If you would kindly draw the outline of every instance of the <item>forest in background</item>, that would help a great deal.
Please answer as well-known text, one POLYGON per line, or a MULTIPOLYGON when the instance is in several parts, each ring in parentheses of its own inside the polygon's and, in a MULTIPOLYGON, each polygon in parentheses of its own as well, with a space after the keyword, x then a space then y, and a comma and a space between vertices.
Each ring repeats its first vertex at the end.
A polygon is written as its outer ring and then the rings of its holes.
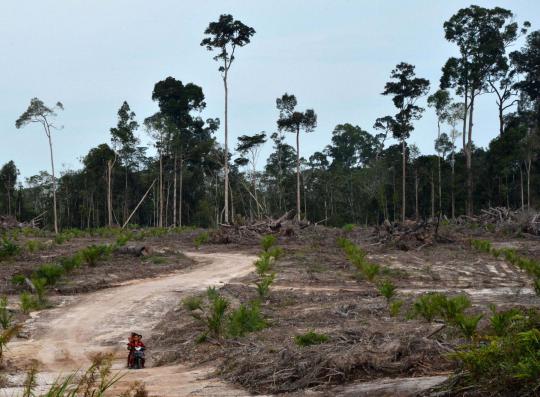
POLYGON ((244 223, 267 217, 276 217, 294 209, 299 219, 331 225, 380 223, 383 219, 428 218, 442 215, 448 218, 477 213, 482 208, 498 206, 525 210, 537 206, 540 198, 540 30, 532 31, 528 22, 517 23, 510 10, 472 6, 456 12, 444 25, 445 39, 456 45, 456 53, 442 66, 441 81, 429 81, 415 75, 415 66, 401 61, 390 73, 388 82, 380 90, 395 105, 396 113, 373 120, 373 126, 358 126, 345 122, 334 127, 330 145, 314 153, 301 155, 301 143, 316 127, 316 109, 303 109, 310 100, 286 93, 276 100, 276 132, 257 132, 239 137, 236 142, 217 142, 214 135, 222 123, 227 134, 227 75, 237 52, 255 36, 255 30, 227 14, 209 24, 201 44, 215 56, 225 87, 225 117, 203 120, 199 115, 206 105, 202 87, 169 76, 156 83, 150 96, 160 107, 156 114, 143 117, 132 112, 127 101, 120 105, 117 125, 110 128, 110 141, 90 149, 82 158, 82 168, 55 174, 53 161, 55 125, 61 125, 61 102, 51 108, 35 97, 16 123, 17 129, 31 123, 40 123, 49 139, 52 168, 21 181, 14 161, 8 161, 0 168, 0 213, 15 216, 23 222, 39 217, 48 228, 87 228, 132 223, 144 226, 172 226, 191 225, 210 227, 223 223, 244 223), (485 132, 474 128, 475 101, 480 94, 493 96, 499 119, 499 133, 486 148, 475 147, 474 137, 485 132), (433 126, 435 155, 424 155, 407 141, 414 132, 414 123, 424 112, 436 112, 438 123, 433 126), (140 142, 140 134, 149 134, 157 153, 151 156, 140 142), (262 145, 272 145, 273 151, 267 159, 258 159, 262 145), (295 134, 297 144, 293 147, 284 141, 287 133, 295 134), (525 38, 524 46, 516 49, 512 47, 521 36, 525 38), (385 145, 392 136, 398 144, 385 145))

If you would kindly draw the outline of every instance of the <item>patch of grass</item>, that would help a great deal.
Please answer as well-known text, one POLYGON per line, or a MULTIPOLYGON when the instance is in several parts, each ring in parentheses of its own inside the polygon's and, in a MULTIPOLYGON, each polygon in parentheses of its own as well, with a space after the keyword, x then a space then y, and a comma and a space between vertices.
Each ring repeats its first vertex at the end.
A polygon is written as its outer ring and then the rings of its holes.
POLYGON ((25 283, 25 279, 26 277, 22 274, 16 274, 12 276, 11 281, 14 285, 22 285, 25 283))
POLYGON ((371 263, 369 263, 363 266, 363 273, 365 276, 369 281, 373 281, 375 277, 379 274, 380 270, 380 266, 377 264, 371 263))
POLYGON ((38 240, 28 240, 27 242, 26 240, 25 246, 28 251, 32 253, 38 251, 42 250, 45 248, 45 244, 42 242, 38 240))
POLYGON ((294 338, 295 343, 299 346, 303 347, 320 344, 326 343, 330 339, 327 335, 314 332, 315 331, 310 331, 304 334, 296 335, 294 338))
POLYGON ((356 225, 354 224, 345 224, 342 228, 343 231, 347 233, 353 232, 356 227, 356 225))
POLYGON ((35 296, 26 291, 25 291, 21 293, 20 298, 20 308, 23 314, 28 314, 32 311, 38 309, 40 307, 38 302, 35 296))
POLYGON ((203 303, 203 299, 200 297, 193 296, 189 297, 186 297, 186 298, 182 300, 182 304, 185 309, 191 312, 197 310, 202 310, 203 303))
POLYGON ((260 242, 261 246, 266 253, 270 248, 271 248, 277 244, 277 238, 273 235, 266 235, 262 237, 260 242))
POLYGON ((486 240, 472 239, 470 243, 472 247, 483 252, 490 253, 492 246, 491 247, 491 242, 486 240))
POLYGON ((240 307, 232 312, 229 317, 228 328, 228 335, 232 337, 241 337, 248 333, 261 330, 267 327, 267 323, 264 318, 261 312, 259 302, 252 302, 245 305, 240 305, 240 307))
POLYGON ((201 245, 208 243, 210 239, 210 236, 208 232, 202 232, 193 239, 194 243, 197 250, 199 249, 201 245))
POLYGON ((442 299, 443 295, 439 293, 430 292, 422 295, 413 303, 411 317, 415 318, 419 316, 425 320, 429 322, 433 321, 440 312, 440 303, 442 299))
POLYGON ((61 259, 59 265, 67 272, 69 272, 79 267, 84 263, 84 259, 82 254, 81 253, 77 253, 77 254, 67 257, 61 259))

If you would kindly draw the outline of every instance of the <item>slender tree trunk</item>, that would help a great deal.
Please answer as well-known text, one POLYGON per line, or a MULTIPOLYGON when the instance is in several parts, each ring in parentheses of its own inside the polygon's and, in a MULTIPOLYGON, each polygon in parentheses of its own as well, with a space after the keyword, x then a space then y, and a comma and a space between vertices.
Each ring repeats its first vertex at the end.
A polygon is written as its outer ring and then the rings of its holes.
POLYGON ((527 209, 529 209, 531 208, 530 199, 530 180, 531 170, 532 160, 528 158, 526 166, 527 182, 527 209))
POLYGON ((434 180, 433 169, 431 172, 431 218, 434 219, 435 217, 435 184, 434 180))
POLYGON ((451 180, 451 205, 452 219, 455 219, 455 173, 454 152, 452 152, 452 159, 451 180))
POLYGON ((415 217, 418 222, 419 218, 419 202, 418 187, 419 183, 418 172, 415 168, 415 217))
POLYGON ((473 123, 474 101, 475 97, 474 94, 471 94, 470 108, 469 115, 468 133, 467 146, 466 156, 467 178, 467 215, 472 217, 474 212, 473 197, 473 183, 472 160, 472 135, 473 123))
POLYGON ((127 161, 126 160, 125 169, 125 175, 124 196, 124 202, 123 221, 124 223, 128 215, 129 210, 128 195, 128 175, 129 169, 127 165, 127 161))
POLYGON ((182 226, 182 217, 183 197, 183 163, 184 165, 183 157, 181 157, 180 162, 180 168, 179 189, 179 206, 178 223, 181 228, 182 226))
POLYGON ((296 154, 297 176, 297 192, 296 196, 297 206, 297 219, 299 223, 301 219, 301 203, 300 182, 300 165, 299 144, 299 127, 297 128, 296 139, 296 154))
POLYGON ((56 192, 56 188, 55 169, 54 164, 53 147, 51 133, 48 124, 46 126, 46 130, 48 138, 50 152, 50 156, 52 173, 52 179, 53 201, 53 208, 54 226, 55 234, 58 234, 58 225, 56 192))
POLYGON ((229 185, 229 178, 228 173, 229 169, 228 164, 228 96, 227 73, 227 67, 225 64, 225 70, 223 79, 224 85, 225 98, 224 121, 224 133, 225 137, 224 148, 225 152, 224 171, 224 223, 227 224, 229 223, 229 195, 228 191, 229 185))
POLYGON ((174 156, 173 173, 173 211, 172 226, 176 228, 177 216, 177 159, 176 152, 174 156))
MULTIPOLYGON (((442 210, 442 190, 441 163, 441 158, 440 151, 438 151, 438 159, 437 157, 438 163, 438 192, 439 198, 438 196, 439 202, 439 214, 442 210)), ((440 123, 439 118, 437 122, 438 130, 438 141, 440 138, 441 133, 440 130, 440 123)))
POLYGON ((163 194, 163 160, 162 162, 163 157, 160 148, 159 159, 159 211, 158 226, 163 228, 163 207, 164 203, 163 194))
POLYGON ((523 170, 521 165, 521 163, 519 167, 520 173, 520 184, 521 202, 521 206, 522 212, 525 208, 524 187, 523 176, 523 170))
POLYGON ((402 139, 402 222, 405 222, 406 214, 406 150, 405 141, 406 140, 402 139))
POLYGON ((503 103, 499 101, 497 102, 498 106, 498 110, 499 124, 499 130, 500 136, 502 136, 504 131, 504 126, 503 107, 503 103))

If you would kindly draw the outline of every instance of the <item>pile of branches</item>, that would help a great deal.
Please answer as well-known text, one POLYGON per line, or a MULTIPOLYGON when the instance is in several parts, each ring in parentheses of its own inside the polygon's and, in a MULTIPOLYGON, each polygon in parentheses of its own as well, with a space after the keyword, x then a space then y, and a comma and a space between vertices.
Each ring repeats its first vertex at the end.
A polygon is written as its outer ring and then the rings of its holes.
POLYGON ((476 216, 467 216, 463 215, 457 218, 457 224, 466 224, 475 223, 490 231, 523 232, 535 235, 540 235, 540 213, 533 211, 514 210, 504 207, 491 207, 486 209, 482 209, 480 215, 476 216))
POLYGON ((10 216, 0 215, 0 230, 7 230, 21 228, 25 227, 30 226, 29 224, 22 222, 17 221, 16 217, 10 216))
POLYGON ((221 224, 211 235, 211 242, 215 244, 227 244, 231 243, 242 244, 258 243, 262 236, 270 234, 291 237, 296 236, 301 229, 304 229, 311 225, 310 223, 301 221, 299 222, 292 219, 293 211, 289 211, 276 220, 268 217, 264 220, 256 221, 252 223, 238 224, 221 224))
POLYGON ((286 345, 278 352, 270 353, 268 348, 256 341, 236 347, 227 351, 220 370, 221 375, 228 381, 239 384, 254 394, 268 394, 289 393, 308 388, 341 384, 353 381, 373 379, 387 376, 410 375, 420 375, 432 371, 433 367, 446 368, 449 364, 441 357, 445 351, 434 340, 412 335, 403 335, 391 341, 384 335, 375 335, 359 330, 344 330, 333 336, 336 342, 297 349, 286 345))
POLYGON ((414 249, 420 249, 426 246, 429 246, 436 242, 448 242, 449 240, 443 237, 438 234, 438 229, 439 221, 436 219, 432 221, 415 221, 407 220, 403 223, 396 222, 392 223, 386 219, 381 225, 375 227, 373 235, 376 242, 382 244, 391 244, 402 250, 406 251, 414 249))

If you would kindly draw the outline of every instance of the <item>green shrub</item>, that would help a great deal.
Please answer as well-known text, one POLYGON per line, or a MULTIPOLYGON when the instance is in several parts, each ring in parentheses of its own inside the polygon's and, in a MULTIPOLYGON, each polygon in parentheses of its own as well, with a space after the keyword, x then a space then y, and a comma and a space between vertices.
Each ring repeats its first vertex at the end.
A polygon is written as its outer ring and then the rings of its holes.
POLYGON ((210 236, 208 232, 202 232, 194 238, 194 243, 197 250, 199 249, 201 245, 208 243, 209 239, 210 241, 210 236))
POLYGON ((391 302, 390 301, 389 308, 390 316, 394 317, 398 316, 400 312, 403 305, 403 301, 399 300, 395 300, 391 302))
POLYGON ((37 240, 28 240, 25 245, 27 250, 30 252, 35 252, 44 249, 45 246, 41 241, 37 240))
POLYGON ((14 285, 23 285, 25 282, 26 277, 22 274, 16 274, 12 276, 11 281, 14 285))
POLYGON ((128 231, 118 236, 116 240, 115 245, 117 247, 121 247, 126 245, 129 241, 133 239, 134 235, 131 231, 128 231))
POLYGON ((412 309, 412 317, 416 317, 420 316, 430 323, 437 316, 440 314, 440 310, 441 302, 446 298, 443 294, 431 292, 420 296, 413 304, 412 309))
POLYGON ((83 265, 84 259, 82 253, 77 253, 77 254, 67 257, 61 259, 60 262, 60 266, 67 272, 74 270, 74 269, 79 267, 83 265))
POLYGON ((266 328, 267 324, 260 310, 260 305, 256 302, 251 302, 250 304, 244 305, 240 305, 240 307, 232 312, 229 317, 228 330, 229 337, 241 337, 248 333, 258 331, 266 328))
POLYGON ((349 233, 353 231, 356 227, 356 225, 354 224, 345 224, 342 228, 343 231, 347 233, 349 233))
POLYGON ((226 317, 226 311, 229 306, 229 301, 225 298, 220 295, 211 298, 209 312, 206 318, 206 321, 209 334, 217 338, 221 338, 223 334, 224 328, 224 324, 226 317))
POLYGON ((439 310, 441 315, 446 322, 450 324, 456 324, 456 321, 462 316, 465 309, 471 307, 471 303, 468 297, 464 295, 460 295, 453 297, 449 298, 441 294, 438 299, 439 310))
POLYGON ((18 246, 10 240, 6 238, 3 238, 0 244, 0 260, 8 258, 14 256, 19 253, 20 250, 18 246))
POLYGON ((35 310, 39 308, 39 304, 37 300, 33 295, 28 292, 25 291, 21 293, 20 298, 20 307, 21 311, 25 314, 29 314, 32 310, 35 310))
POLYGON ((313 331, 310 331, 304 334, 297 335, 294 337, 295 343, 299 346, 303 347, 320 344, 325 343, 329 340, 328 336, 324 334, 320 334, 313 331))
POLYGON ((488 253, 490 253, 492 246, 491 247, 491 242, 486 240, 477 240, 473 239, 472 241, 471 239, 471 244, 475 249, 488 253))
POLYGON ((61 265, 55 264, 44 264, 37 268, 35 272, 35 278, 45 279, 46 285, 54 285, 63 275, 65 271, 61 265))
POLYGON ((363 273, 365 276, 369 281, 373 281, 375 277, 379 274, 380 270, 380 266, 376 264, 372 263, 368 263, 363 266, 363 273))
POLYGON ((385 298, 388 304, 395 295, 396 291, 396 287, 392 282, 388 280, 385 280, 378 285, 378 290, 381 295, 385 297, 385 298))
POLYGON ((274 257, 270 256, 268 252, 263 252, 260 257, 254 264, 256 268, 256 271, 259 276, 261 276, 270 271, 272 267, 274 257))
POLYGON ((32 283, 34 286, 37 300, 38 308, 40 308, 46 305, 47 304, 46 293, 47 280, 44 278, 32 278, 32 283))
POLYGON ((276 274, 274 273, 270 273, 272 274, 265 274, 261 276, 259 281, 255 283, 256 285, 258 295, 259 299, 263 299, 267 297, 268 296, 271 284, 274 282, 276 274))
POLYGON ((7 310, 8 300, 6 296, 2 296, 1 298, 0 296, 0 326, 5 330, 9 328, 11 326, 12 322, 12 315, 8 309, 7 310))
POLYGON ((277 243, 277 238, 273 235, 266 235, 262 237, 260 242, 261 246, 265 252, 266 252, 277 243))
POLYGON ((512 328, 524 320, 524 316, 519 310, 515 309, 511 309, 504 311, 497 312, 495 305, 490 306, 492 313, 490 320, 490 325, 495 335, 500 337, 505 335, 512 330, 512 328))
POLYGON ((274 246, 276 247, 272 247, 266 251, 269 256, 272 257, 277 260, 277 259, 283 255, 283 249, 280 247, 274 246))
POLYGON ((96 266, 99 261, 104 259, 109 256, 111 250, 110 246, 106 245, 91 245, 80 251, 80 252, 84 261, 88 265, 93 267, 96 266))
POLYGON ((185 309, 191 312, 192 312, 198 309, 202 310, 203 302, 202 298, 194 296, 190 297, 187 297, 183 299, 182 304, 185 309))
POLYGON ((461 313, 455 320, 456 326, 466 338, 471 339, 476 335, 477 328, 479 321, 483 318, 483 314, 473 315, 468 316, 461 313))

